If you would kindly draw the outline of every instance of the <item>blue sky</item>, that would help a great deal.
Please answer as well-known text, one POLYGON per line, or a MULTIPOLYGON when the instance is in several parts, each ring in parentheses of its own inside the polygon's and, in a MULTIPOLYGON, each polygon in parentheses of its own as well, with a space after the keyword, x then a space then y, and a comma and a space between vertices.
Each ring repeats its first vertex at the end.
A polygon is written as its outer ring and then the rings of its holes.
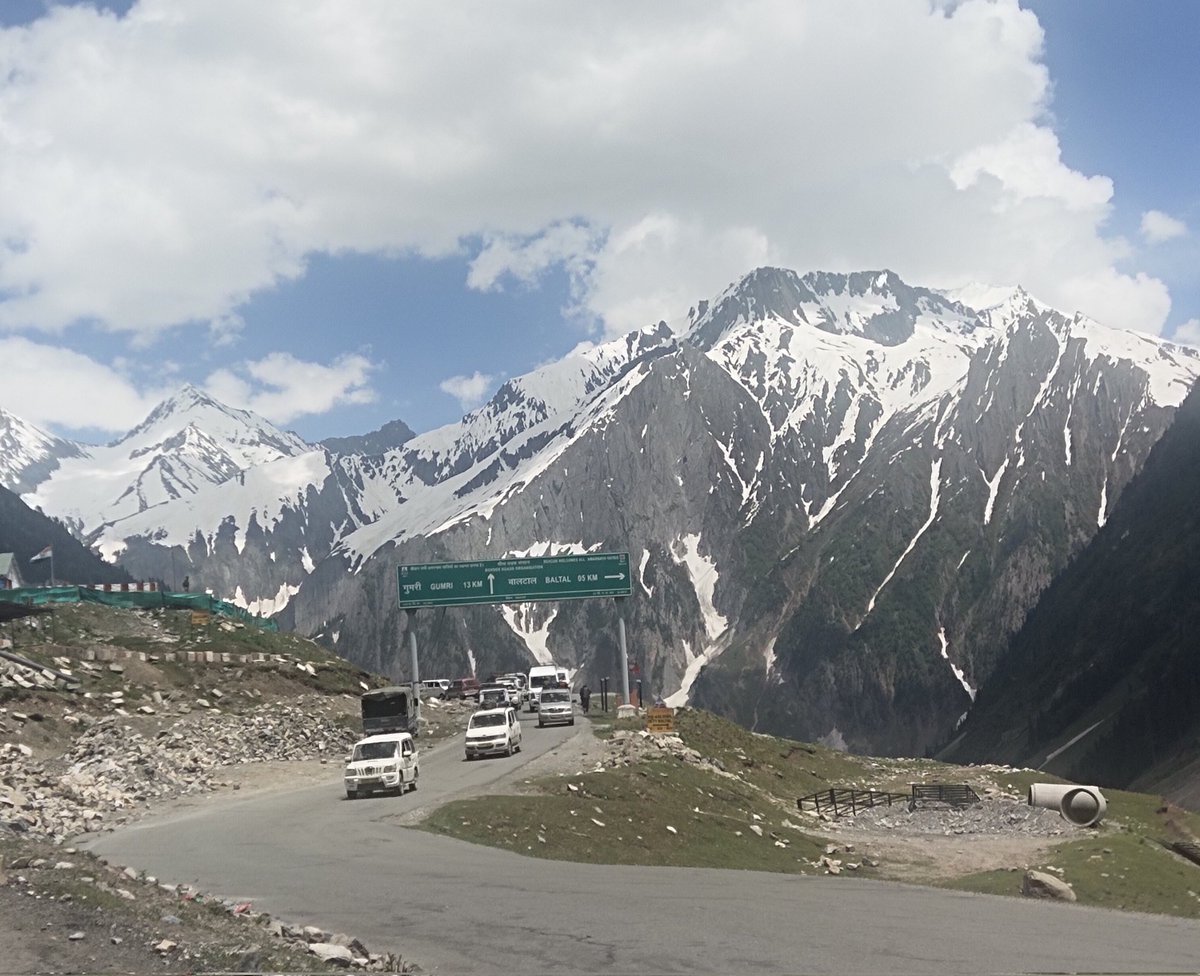
POLYGON ((0 406, 53 431, 101 441, 132 426, 162 397, 189 381, 312 439, 366 431, 400 418, 419 431, 457 420, 505 381, 577 347, 663 320, 678 322, 692 306, 759 264, 840 270, 889 266, 916 284, 1019 283, 1058 308, 1084 310, 1100 322, 1200 342, 1200 194, 1193 174, 1200 144, 1200 4, 1169 2, 846 0, 673 0, 583 5, 531 0, 478 4, 255 0, 150 0, 90 5, 4 0, 0 15, 0 352, 11 366, 0 406))

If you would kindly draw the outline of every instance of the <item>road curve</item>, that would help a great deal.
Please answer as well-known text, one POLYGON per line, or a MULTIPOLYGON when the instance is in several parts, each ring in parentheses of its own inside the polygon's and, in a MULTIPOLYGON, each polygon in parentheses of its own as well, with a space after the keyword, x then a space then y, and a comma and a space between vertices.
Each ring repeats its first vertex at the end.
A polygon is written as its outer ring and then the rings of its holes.
POLYGON ((174 882, 254 903, 277 918, 349 933, 376 951, 395 951, 429 971, 471 974, 507 972, 568 974, 727 973, 863 973, 896 974, 1066 972, 1194 972, 1200 963, 1200 922, 852 879, 697 869, 579 865, 531 858, 403 828, 397 821, 455 796, 485 793, 502 779, 519 775, 523 763, 568 738, 573 729, 536 729, 526 720, 522 755, 464 763, 458 738, 422 755, 421 789, 405 796, 345 801, 336 769, 327 783, 249 797, 217 798, 195 809, 158 816, 83 842, 98 854, 174 882))

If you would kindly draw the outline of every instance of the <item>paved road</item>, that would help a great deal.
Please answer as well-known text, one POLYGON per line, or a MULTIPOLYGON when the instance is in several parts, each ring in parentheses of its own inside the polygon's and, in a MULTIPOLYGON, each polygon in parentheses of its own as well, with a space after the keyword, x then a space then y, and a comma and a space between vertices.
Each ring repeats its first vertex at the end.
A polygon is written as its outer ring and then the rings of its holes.
POLYGON ((420 809, 451 796, 481 792, 505 776, 519 775, 522 763, 565 739, 574 729, 538 729, 526 723, 523 755, 465 763, 457 739, 422 756, 421 790, 404 796, 345 801, 334 769, 327 784, 251 797, 214 800, 194 810, 164 815, 90 841, 88 846, 115 861, 147 870, 165 881, 194 883, 205 890, 247 900, 278 918, 349 933, 376 951, 397 951, 430 971, 446 973, 637 973, 863 973, 896 974, 1059 972, 1193 972, 1200 968, 1200 923, 850 879, 693 869, 611 867, 543 861, 431 835, 398 825, 420 809))

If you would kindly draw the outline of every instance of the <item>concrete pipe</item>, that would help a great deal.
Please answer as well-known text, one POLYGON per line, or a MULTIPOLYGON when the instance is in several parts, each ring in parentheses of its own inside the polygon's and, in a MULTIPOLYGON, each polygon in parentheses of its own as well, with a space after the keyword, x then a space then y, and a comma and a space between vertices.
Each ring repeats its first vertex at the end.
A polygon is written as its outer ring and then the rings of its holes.
POLYGON ((1086 827, 1094 826, 1102 819, 1106 811, 1106 801, 1098 787, 1069 784, 1043 784, 1031 784, 1029 790, 1028 801, 1030 805, 1042 808, 1058 810, 1063 817, 1075 826, 1086 827))

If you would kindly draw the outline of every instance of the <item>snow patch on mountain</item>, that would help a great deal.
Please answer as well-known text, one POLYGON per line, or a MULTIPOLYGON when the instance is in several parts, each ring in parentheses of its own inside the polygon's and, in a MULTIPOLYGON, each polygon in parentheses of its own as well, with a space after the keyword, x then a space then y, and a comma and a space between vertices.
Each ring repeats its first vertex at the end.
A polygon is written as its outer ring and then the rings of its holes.
POLYGON ((523 641, 539 665, 548 666, 554 663, 553 656, 547 645, 549 630, 558 612, 557 608, 552 608, 548 614, 541 604, 529 603, 527 604, 506 604, 499 607, 502 617, 513 632, 523 641), (534 622, 544 617, 538 624, 534 622))
POLYGON ((643 550, 639 564, 637 576, 639 584, 648 597, 653 597, 653 587, 648 586, 645 582, 645 570, 650 558, 650 554, 649 550, 643 550))
POLYGON ((764 649, 765 672, 770 675, 774 666, 776 659, 775 647, 777 636, 772 636, 764 649))
POLYGON ((582 541, 566 543, 546 542, 535 543, 526 549, 510 550, 507 558, 519 559, 524 558, 544 558, 571 555, 585 555, 601 548, 600 544, 586 545, 582 541))
POLYGON ((243 592, 241 585, 237 587, 231 601, 237 605, 243 607, 250 612, 265 617, 269 617, 285 608, 291 599, 299 589, 298 585, 281 584, 278 591, 274 597, 255 600, 249 600, 243 592))
POLYGON ((710 640, 720 635, 728 625, 728 619, 717 611, 714 604, 714 595, 718 577, 716 565, 710 558, 700 554, 699 549, 700 537, 697 533, 679 537, 671 547, 671 552, 677 563, 684 566, 687 570, 700 605, 704 625, 710 640))
POLYGON ((940 476, 942 461, 940 457, 933 462, 930 480, 930 510, 927 518, 917 531, 890 571, 871 597, 868 602, 864 619, 874 608, 877 598, 882 591, 891 581, 902 564, 915 548, 919 540, 930 527, 937 517, 940 497, 941 480, 940 476))
POLYGON ((939 629, 938 634, 940 645, 940 651, 942 658, 946 660, 959 683, 968 694, 973 703, 978 690, 970 684, 966 677, 965 671, 959 667, 950 659, 948 651, 949 644, 944 627, 939 629))

